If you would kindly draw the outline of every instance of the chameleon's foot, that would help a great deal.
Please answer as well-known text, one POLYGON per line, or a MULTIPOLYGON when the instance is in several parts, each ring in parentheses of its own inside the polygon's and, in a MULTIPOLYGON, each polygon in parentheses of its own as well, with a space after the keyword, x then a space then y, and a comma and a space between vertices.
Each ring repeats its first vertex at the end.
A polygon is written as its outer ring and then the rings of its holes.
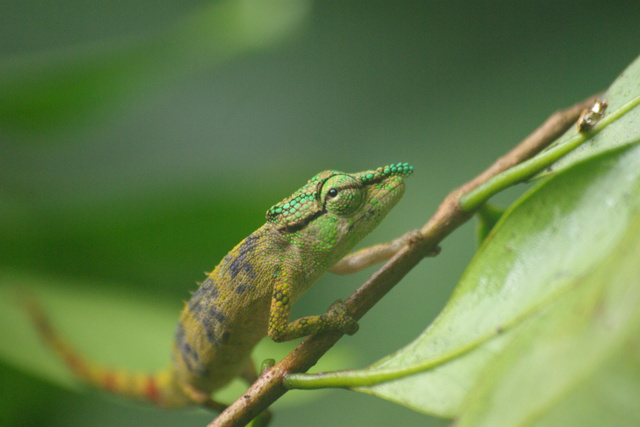
POLYGON ((349 335, 355 334, 359 328, 358 322, 348 314, 345 303, 341 300, 336 300, 330 307, 324 316, 326 321, 331 327, 331 329, 339 331, 349 335))

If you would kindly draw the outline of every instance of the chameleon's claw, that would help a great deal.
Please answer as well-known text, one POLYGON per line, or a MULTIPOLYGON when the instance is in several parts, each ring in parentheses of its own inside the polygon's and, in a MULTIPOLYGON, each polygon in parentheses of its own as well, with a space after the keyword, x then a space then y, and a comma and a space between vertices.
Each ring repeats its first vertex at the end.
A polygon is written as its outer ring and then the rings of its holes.
POLYGON ((437 246, 436 246, 427 253, 427 256, 432 257, 434 257, 438 255, 441 251, 441 247, 439 245, 437 246))
POLYGON ((356 320, 352 318, 347 311, 345 303, 341 300, 337 300, 330 306, 326 315, 326 321, 333 327, 331 328, 349 335, 354 335, 359 329, 359 325, 356 320))

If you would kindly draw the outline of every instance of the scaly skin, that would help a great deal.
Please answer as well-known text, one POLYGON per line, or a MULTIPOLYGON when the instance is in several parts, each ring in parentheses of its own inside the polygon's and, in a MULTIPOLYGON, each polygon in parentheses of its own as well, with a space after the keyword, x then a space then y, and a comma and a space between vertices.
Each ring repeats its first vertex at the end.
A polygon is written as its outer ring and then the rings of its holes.
MULTIPOLYGON (((325 314, 305 317, 289 322, 292 304, 325 272, 341 260, 337 272, 344 273, 359 270, 381 259, 380 248, 387 245, 378 245, 367 254, 367 249, 359 251, 355 260, 342 259, 359 241, 376 227, 399 200, 404 192, 404 179, 414 171, 410 165, 401 163, 350 175, 335 171, 324 171, 313 177, 307 184, 267 212, 267 222, 230 251, 200 286, 182 311, 175 335, 172 363, 167 370, 149 375, 112 370, 85 359, 65 343, 54 331, 40 307, 32 302, 28 307, 38 329, 43 337, 64 359, 76 375, 91 384, 117 394, 148 401, 162 407, 179 407, 197 404, 220 410, 225 406, 210 399, 210 395, 239 375, 250 381, 254 378, 250 357, 252 349, 266 335, 276 341, 286 341, 322 331, 336 330, 349 334, 355 333, 358 328, 356 321, 350 317, 341 301, 336 301, 325 314)), ((390 244, 388 252, 397 246, 399 240, 390 244)))

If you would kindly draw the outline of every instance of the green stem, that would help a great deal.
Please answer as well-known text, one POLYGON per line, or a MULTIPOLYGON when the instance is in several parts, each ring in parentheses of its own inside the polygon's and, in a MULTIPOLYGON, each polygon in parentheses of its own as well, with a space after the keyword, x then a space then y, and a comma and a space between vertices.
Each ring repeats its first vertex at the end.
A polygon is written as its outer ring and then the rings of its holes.
POLYGON ((460 198, 460 206, 464 212, 471 213, 477 209, 495 194, 511 186, 527 179, 542 171, 595 135, 603 129, 640 104, 640 96, 631 100, 612 113, 605 116, 588 132, 578 133, 562 144, 551 148, 526 161, 507 170, 497 175, 460 198))

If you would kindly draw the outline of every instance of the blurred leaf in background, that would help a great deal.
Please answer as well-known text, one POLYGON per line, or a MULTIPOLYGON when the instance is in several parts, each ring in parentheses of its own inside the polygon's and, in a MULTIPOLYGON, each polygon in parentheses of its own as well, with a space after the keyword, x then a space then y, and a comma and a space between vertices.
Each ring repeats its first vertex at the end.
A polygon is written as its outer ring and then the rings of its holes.
POLYGON ((165 30, 147 37, 130 37, 74 47, 49 54, 36 54, 6 59, 0 75, 0 97, 3 101, 0 113, 0 125, 4 128, 30 132, 45 132, 54 128, 74 125, 77 118, 94 111, 121 107, 128 98, 138 98, 144 89, 157 88, 173 80, 188 78, 189 75, 252 51, 269 48, 301 26, 310 5, 309 0, 226 0, 198 8, 165 30))
MULTIPOLYGON (((384 2, 228 1, 122 0, 107 2, 71 0, 48 2, 25 1, 0 3, 0 283, 4 300, 11 286, 50 285, 50 299, 62 302, 52 315, 76 344, 94 352, 104 342, 133 363, 146 363, 141 348, 155 354, 149 368, 168 359, 173 320, 203 271, 210 270, 228 250, 262 223, 266 209, 324 168, 353 171, 409 160, 417 168, 404 200, 367 242, 387 240, 423 223, 443 196, 517 142, 552 112, 605 88, 638 53, 634 40, 640 39, 635 2, 563 2, 554 4, 489 2, 463 4, 384 2), (139 323, 147 336, 131 340, 121 323, 139 323)), ((168 413, 126 404, 93 392, 77 392, 50 385, 59 381, 17 363, 4 352, 0 364, 2 387, 0 425, 202 425, 211 415, 191 412, 168 413)), ((359 359, 348 366, 364 366, 409 342, 428 324, 447 298, 474 249, 473 231, 468 226, 447 240, 438 262, 426 261, 363 320, 358 335, 341 341, 338 349, 359 359)), ((351 392, 314 393, 315 401, 277 411, 279 425, 385 425, 402 420, 408 424, 443 424, 405 408, 351 392)), ((368 273, 349 278, 326 275, 300 302, 293 315, 322 312, 334 299, 347 296, 368 273)), ((18 346, 29 328, 3 306, 0 316, 3 347, 18 346)))

